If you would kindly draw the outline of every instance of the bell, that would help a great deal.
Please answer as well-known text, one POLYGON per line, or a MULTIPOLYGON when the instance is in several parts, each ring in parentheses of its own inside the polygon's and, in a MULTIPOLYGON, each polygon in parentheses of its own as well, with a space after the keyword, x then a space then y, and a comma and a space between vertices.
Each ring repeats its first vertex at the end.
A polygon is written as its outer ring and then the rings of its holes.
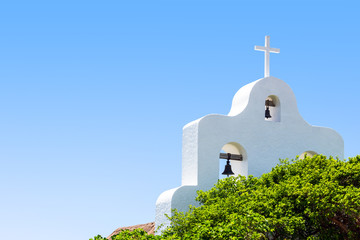
POLYGON ((266 119, 271 118, 269 107, 267 105, 265 112, 265 117, 266 119))
POLYGON ((234 174, 231 168, 230 162, 228 159, 227 162, 225 166, 225 170, 223 171, 222 175, 227 175, 227 176, 231 175, 235 175, 234 174))

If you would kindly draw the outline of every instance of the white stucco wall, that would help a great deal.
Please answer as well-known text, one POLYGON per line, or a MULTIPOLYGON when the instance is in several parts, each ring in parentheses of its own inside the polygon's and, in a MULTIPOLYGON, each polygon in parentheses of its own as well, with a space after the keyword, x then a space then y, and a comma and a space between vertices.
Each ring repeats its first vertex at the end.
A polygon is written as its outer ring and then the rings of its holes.
POLYGON ((214 114, 208 115, 186 125, 183 130, 182 182, 182 186, 166 191, 159 196, 156 205, 156 215, 155 222, 157 227, 162 224, 165 228, 169 223, 164 214, 171 215, 171 209, 175 208, 181 211, 186 211, 189 205, 196 205, 195 199, 197 189, 208 190, 217 182, 219 174, 219 154, 222 149, 227 152, 235 153, 239 152, 244 155, 244 161, 231 163, 234 173, 237 174, 258 176, 269 171, 279 162, 279 158, 293 158, 297 155, 310 151, 329 156, 343 158, 344 152, 344 145, 342 137, 336 132, 329 128, 311 126, 299 114, 295 97, 290 87, 283 81, 274 77, 267 77, 251 83, 241 88, 234 96, 231 110, 227 116, 214 114), (264 117, 265 98, 272 95, 276 96, 280 103, 278 121, 266 121, 264 117))

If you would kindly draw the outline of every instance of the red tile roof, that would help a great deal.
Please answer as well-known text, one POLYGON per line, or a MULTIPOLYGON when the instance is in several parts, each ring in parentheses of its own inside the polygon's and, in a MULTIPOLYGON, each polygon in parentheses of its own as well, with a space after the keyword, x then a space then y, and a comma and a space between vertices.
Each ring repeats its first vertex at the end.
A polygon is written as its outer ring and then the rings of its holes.
POLYGON ((110 235, 107 238, 110 240, 113 235, 117 235, 121 230, 134 230, 140 228, 147 232, 149 234, 154 235, 155 231, 155 223, 153 222, 150 223, 142 224, 131 226, 125 227, 121 227, 117 229, 110 235))

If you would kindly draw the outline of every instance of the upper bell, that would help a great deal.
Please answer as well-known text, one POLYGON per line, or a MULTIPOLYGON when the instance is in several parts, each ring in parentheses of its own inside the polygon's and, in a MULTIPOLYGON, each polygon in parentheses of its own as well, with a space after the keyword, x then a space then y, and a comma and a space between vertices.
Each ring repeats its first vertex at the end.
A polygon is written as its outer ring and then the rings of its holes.
POLYGON ((265 112, 265 117, 266 119, 271 118, 269 107, 270 106, 267 106, 265 112))
POLYGON ((227 175, 227 176, 231 175, 235 175, 234 174, 231 168, 230 162, 231 161, 227 160, 227 164, 225 165, 225 169, 222 174, 223 175, 227 175))

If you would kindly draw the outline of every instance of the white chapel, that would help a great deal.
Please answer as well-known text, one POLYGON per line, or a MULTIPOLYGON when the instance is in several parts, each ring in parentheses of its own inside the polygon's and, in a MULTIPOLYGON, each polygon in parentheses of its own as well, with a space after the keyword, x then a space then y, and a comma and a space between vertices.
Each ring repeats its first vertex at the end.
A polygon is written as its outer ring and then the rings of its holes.
POLYGON ((165 215, 171 216, 171 209, 176 209, 180 211, 187 211, 189 205, 197 206, 195 199, 197 190, 207 190, 213 187, 219 178, 219 160, 220 152, 229 153, 228 161, 235 176, 239 174, 245 176, 251 175, 256 176, 269 172, 282 159, 288 158, 293 160, 298 154, 301 158, 306 154, 310 156, 317 154, 344 158, 344 143, 342 137, 332 129, 324 127, 312 126, 304 120, 298 111, 295 95, 289 86, 283 81, 270 75, 269 67, 270 63, 269 56, 271 52, 279 54, 280 49, 270 48, 270 36, 265 36, 265 46, 255 46, 255 50, 265 51, 265 73, 263 78, 243 86, 234 96, 231 109, 228 115, 211 114, 184 125, 183 132, 182 155, 182 185, 164 192, 157 198, 155 225, 165 227, 170 223, 165 215), (231 160, 230 155, 241 156, 238 160, 231 160))

